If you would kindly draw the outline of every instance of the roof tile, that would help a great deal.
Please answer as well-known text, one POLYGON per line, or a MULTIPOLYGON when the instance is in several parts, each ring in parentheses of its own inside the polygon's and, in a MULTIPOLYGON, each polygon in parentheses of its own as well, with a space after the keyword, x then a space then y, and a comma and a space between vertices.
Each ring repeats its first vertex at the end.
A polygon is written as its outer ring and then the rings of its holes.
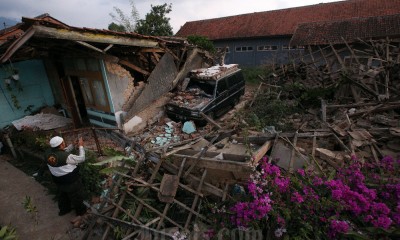
POLYGON ((359 38, 364 39, 387 37, 400 37, 400 14, 396 14, 394 15, 390 15, 361 18, 354 18, 341 21, 332 21, 300 24, 296 30, 291 40, 291 45, 320 45, 332 43, 332 44, 339 43, 343 43, 342 38, 349 42, 353 42, 359 38))
POLYGON ((400 13, 400 0, 350 0, 292 8, 271 11, 259 12, 233 16, 203 20, 186 22, 175 36, 186 37, 190 35, 199 35, 208 37, 210 40, 259 37, 269 36, 292 35, 298 24, 309 22, 334 21, 353 18, 387 15, 396 14, 400 13))

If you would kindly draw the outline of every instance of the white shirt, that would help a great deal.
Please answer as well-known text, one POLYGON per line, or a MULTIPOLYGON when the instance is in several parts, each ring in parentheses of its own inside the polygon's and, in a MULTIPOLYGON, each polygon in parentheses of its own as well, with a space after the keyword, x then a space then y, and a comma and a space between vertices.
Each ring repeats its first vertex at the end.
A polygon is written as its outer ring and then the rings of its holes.
MULTIPOLYGON (((49 169, 52 174, 53 175, 57 177, 63 176, 67 174, 72 172, 77 166, 80 163, 85 161, 85 152, 83 146, 79 146, 79 155, 69 154, 66 161, 67 164, 63 166, 57 167, 53 167, 49 165, 48 164, 49 169)), ((64 151, 69 152, 71 152, 74 148, 72 144, 69 145, 69 146, 64 149, 64 151)))

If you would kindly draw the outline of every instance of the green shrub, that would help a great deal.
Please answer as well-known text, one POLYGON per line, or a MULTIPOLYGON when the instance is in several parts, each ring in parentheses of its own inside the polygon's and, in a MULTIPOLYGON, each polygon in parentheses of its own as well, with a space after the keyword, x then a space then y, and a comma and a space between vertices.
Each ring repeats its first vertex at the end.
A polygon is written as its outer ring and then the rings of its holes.
POLYGON ((258 84, 261 82, 261 78, 258 76, 260 76, 265 79, 266 79, 268 75, 272 72, 272 69, 271 69, 267 67, 263 66, 261 67, 243 67, 242 69, 244 77, 246 81, 246 83, 253 84, 258 84))

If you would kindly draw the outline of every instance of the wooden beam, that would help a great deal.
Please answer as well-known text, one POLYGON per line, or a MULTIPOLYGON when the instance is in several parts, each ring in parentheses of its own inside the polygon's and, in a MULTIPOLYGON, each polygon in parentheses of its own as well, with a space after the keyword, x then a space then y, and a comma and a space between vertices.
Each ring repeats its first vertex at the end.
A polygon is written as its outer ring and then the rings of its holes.
POLYGON ((163 49, 159 48, 144 48, 142 49, 138 52, 144 53, 144 52, 159 53, 164 53, 165 51, 163 49))
POLYGON ((298 136, 298 131, 296 131, 293 142, 292 146, 291 159, 290 157, 289 168, 289 172, 292 173, 294 172, 294 160, 296 152, 296 148, 298 136))
POLYGON ((219 125, 219 124, 209 117, 202 112, 200 112, 200 115, 208 122, 219 129, 223 128, 219 125))
POLYGON ((112 49, 110 48, 114 46, 114 44, 110 44, 110 45, 106 47, 103 51, 104 53, 108 51, 110 49, 112 49))
POLYGON ((92 45, 85 42, 80 41, 76 41, 77 43, 90 49, 97 51, 101 53, 104 53, 103 50, 100 49, 92 45))
POLYGON ((6 51, 1 57, 0 59, 0 63, 3 63, 10 59, 13 54, 30 39, 35 33, 35 29, 31 27, 20 37, 11 44, 6 51))
POLYGON ((256 165, 259 161, 268 151, 271 147, 273 142, 271 141, 266 141, 257 151, 252 157, 252 161, 253 165, 256 165))
POLYGON ((148 47, 158 47, 158 42, 154 40, 145 39, 141 39, 132 35, 126 34, 123 36, 114 34, 98 33, 86 31, 84 32, 71 29, 60 29, 42 26, 36 25, 37 26, 32 26, 35 31, 35 36, 45 38, 63 39, 66 40, 79 41, 92 42, 114 44, 131 46, 148 47))
POLYGON ((126 66, 127 67, 131 68, 131 69, 141 73, 147 76, 151 75, 150 74, 148 71, 144 70, 137 66, 125 60, 119 60, 119 63, 126 66))
POLYGON ((178 160, 186 158, 187 164, 191 164, 195 163, 197 167, 201 168, 205 168, 221 170, 227 171, 244 172, 250 172, 252 168, 251 164, 246 163, 227 160, 219 160, 211 158, 205 157, 199 158, 195 156, 192 156, 180 154, 174 154, 173 157, 178 160))

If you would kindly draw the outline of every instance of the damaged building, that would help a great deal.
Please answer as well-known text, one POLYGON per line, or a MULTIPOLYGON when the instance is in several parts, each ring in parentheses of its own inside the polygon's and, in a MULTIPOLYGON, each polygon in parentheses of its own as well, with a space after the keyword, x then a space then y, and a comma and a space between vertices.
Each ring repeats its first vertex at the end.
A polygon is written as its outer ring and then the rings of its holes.
MULTIPOLYGON (((299 42, 290 42, 297 29, 303 24, 347 20, 358 18, 363 18, 399 14, 400 12, 400 2, 396 0, 348 0, 290 8, 259 12, 257 12, 225 17, 186 22, 177 33, 176 36, 183 37, 194 35, 204 36, 211 40, 217 49, 226 49, 226 64, 236 63, 242 66, 255 66, 275 64, 289 64, 291 59, 296 58, 305 53, 305 45, 299 42)), ((381 25, 378 21, 379 28, 385 29, 385 25, 381 25)))
POLYGON ((1 95, 0 107, 2 114, 0 118, 0 126, 5 127, 14 121, 44 108, 55 106, 56 111, 51 111, 71 118, 74 127, 92 125, 109 128, 121 128, 128 134, 138 123, 146 121, 135 115, 170 91, 191 69, 207 66, 207 57, 198 49, 187 44, 186 40, 179 38, 168 38, 145 36, 134 33, 123 33, 104 30, 72 27, 48 15, 44 14, 35 18, 22 18, 22 23, 0 31, 1 95))

